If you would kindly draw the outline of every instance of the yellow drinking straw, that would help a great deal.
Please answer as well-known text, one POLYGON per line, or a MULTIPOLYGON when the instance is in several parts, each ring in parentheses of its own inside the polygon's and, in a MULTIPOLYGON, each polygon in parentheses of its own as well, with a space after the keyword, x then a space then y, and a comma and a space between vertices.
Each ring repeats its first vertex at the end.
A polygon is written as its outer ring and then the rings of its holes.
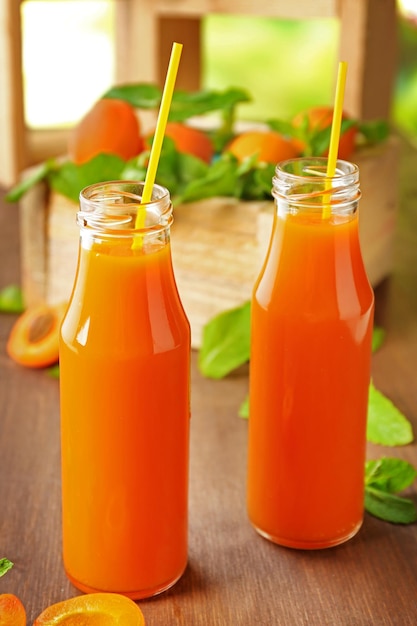
MULTIPOLYGON (((153 141, 150 154, 142 196, 142 204, 149 202, 152 197, 152 192, 161 151, 174 88, 183 45, 178 43, 174 42, 172 48, 167 74, 164 87, 153 141)), ((144 224, 145 211, 139 210, 136 217, 135 228, 138 229, 142 228, 144 224)))
MULTIPOLYGON (((336 170, 336 164, 338 153, 343 107, 347 68, 347 62, 341 61, 339 64, 336 88, 332 122, 326 176, 328 178, 333 178, 336 170)), ((323 208, 323 218, 329 218, 331 211, 330 204, 326 203, 323 208)))

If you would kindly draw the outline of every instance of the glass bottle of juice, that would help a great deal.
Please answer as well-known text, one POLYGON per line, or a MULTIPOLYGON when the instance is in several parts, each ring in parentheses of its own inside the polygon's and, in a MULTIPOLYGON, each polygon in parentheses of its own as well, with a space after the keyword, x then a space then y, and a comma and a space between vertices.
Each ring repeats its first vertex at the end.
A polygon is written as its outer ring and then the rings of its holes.
POLYGON ((60 341, 63 555, 66 573, 75 586, 84 591, 118 592, 134 599, 150 596, 166 590, 180 578, 187 563, 187 528, 189 413, 190 327, 179 298, 173 272, 170 248, 170 226, 172 222, 172 208, 169 191, 155 184, 151 202, 141 205, 142 183, 116 182, 95 184, 82 191, 77 219, 80 227, 79 259, 75 282, 67 313, 62 325, 60 341), (139 226, 136 220, 137 211, 142 211, 139 226))
POLYGON ((335 178, 326 178, 326 159, 308 158, 287 161, 277 166, 272 186, 276 209, 268 253, 252 297, 249 410, 248 483, 248 512, 251 523, 262 536, 281 545, 303 549, 325 548, 342 543, 356 534, 363 521, 367 405, 370 374, 374 297, 363 263, 358 233, 359 171, 354 164, 338 160, 335 178))

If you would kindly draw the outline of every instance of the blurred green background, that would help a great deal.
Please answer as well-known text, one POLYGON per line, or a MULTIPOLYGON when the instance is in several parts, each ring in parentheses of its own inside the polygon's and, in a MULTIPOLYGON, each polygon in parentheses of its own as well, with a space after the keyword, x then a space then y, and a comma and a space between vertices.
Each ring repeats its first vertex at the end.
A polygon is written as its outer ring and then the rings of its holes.
MULTIPOLYGON (((212 15, 206 18, 204 29, 205 44, 204 61, 204 83, 208 88, 223 88, 232 86, 245 86, 253 97, 253 103, 239 107, 239 117, 250 120, 260 120, 274 117, 288 119, 298 112, 310 106, 332 104, 338 52, 339 23, 332 19, 310 20, 277 20, 262 18, 212 15)), ((392 120, 399 130, 417 141, 417 17, 402 15, 399 19, 398 28, 399 48, 397 77, 393 97, 392 120)))
MULTIPOLYGON (((274 118, 289 119, 296 113, 310 106, 332 104, 338 56, 339 22, 335 19, 286 20, 213 14, 206 17, 203 23, 203 83, 206 88, 222 89, 232 86, 247 88, 253 97, 253 103, 239 107, 239 117, 253 121, 274 118)), ((25 0, 22 4, 24 85, 25 91, 25 112, 28 125, 33 128, 68 126, 74 124, 115 81, 114 47, 116 2, 112 0, 25 0)), ((417 138, 417 0, 397 0, 399 12, 398 31, 399 46, 398 69, 393 101, 392 118, 398 128, 413 138, 417 138)), ((139 41, 136 53, 141 54, 139 41)))

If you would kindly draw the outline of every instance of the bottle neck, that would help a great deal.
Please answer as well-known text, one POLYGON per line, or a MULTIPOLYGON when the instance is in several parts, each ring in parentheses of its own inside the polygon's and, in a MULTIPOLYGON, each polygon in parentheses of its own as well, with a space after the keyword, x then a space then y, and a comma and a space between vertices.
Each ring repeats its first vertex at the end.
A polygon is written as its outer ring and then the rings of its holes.
POLYGON ((172 206, 168 189, 154 184, 151 200, 142 204, 142 196, 144 183, 129 181, 112 181, 105 183, 99 183, 85 188, 80 195, 80 209, 77 215, 77 222, 80 228, 82 246, 88 249, 92 245, 110 249, 116 246, 120 251, 121 247, 130 248, 137 252, 147 253, 164 246, 168 244, 170 239, 170 227, 173 221, 172 206))
POLYGON ((326 158, 300 158, 283 162, 277 166, 273 183, 272 194, 275 200, 278 215, 283 218, 289 215, 311 222, 321 223, 325 220, 335 224, 352 220, 356 215, 360 198, 359 179, 359 172, 357 166, 345 161, 337 161, 335 177, 328 177, 326 173, 327 163, 326 158))

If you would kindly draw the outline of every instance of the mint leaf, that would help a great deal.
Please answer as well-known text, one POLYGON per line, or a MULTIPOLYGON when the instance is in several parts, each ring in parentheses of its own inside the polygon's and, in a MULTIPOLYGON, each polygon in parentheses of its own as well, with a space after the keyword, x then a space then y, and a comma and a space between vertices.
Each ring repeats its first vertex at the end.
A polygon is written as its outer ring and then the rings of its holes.
POLYGON ((199 367, 204 376, 217 379, 222 378, 239 366, 247 362, 250 355, 250 303, 246 302, 241 306, 227 311, 216 316, 203 327, 202 343, 199 354, 199 367))
POLYGON ((399 524, 409 524, 417 521, 417 513, 413 500, 399 496, 371 487, 365 487, 365 509, 374 516, 386 521, 399 524))
POLYGON ((386 333, 385 329, 376 326, 373 328, 372 341, 372 352, 376 352, 381 346, 383 343, 385 339, 386 333))
POLYGON ((13 567, 14 564, 11 561, 6 558, 1 558, 0 561, 0 577, 2 576, 13 567))
POLYGON ((26 307, 24 305, 22 291, 20 287, 16 285, 10 285, 3 288, 0 292, 0 312, 7 313, 22 313, 26 307))
POLYGON ((409 463, 403 459, 383 457, 379 459, 367 461, 365 465, 365 486, 373 487, 391 493, 397 493, 412 485, 417 475, 416 469, 409 463))
POLYGON ((405 445, 412 442, 414 437, 411 424, 407 419, 394 405, 389 399, 376 389, 371 381, 369 389, 369 394, 367 424, 367 440, 373 443, 389 446, 405 445))

